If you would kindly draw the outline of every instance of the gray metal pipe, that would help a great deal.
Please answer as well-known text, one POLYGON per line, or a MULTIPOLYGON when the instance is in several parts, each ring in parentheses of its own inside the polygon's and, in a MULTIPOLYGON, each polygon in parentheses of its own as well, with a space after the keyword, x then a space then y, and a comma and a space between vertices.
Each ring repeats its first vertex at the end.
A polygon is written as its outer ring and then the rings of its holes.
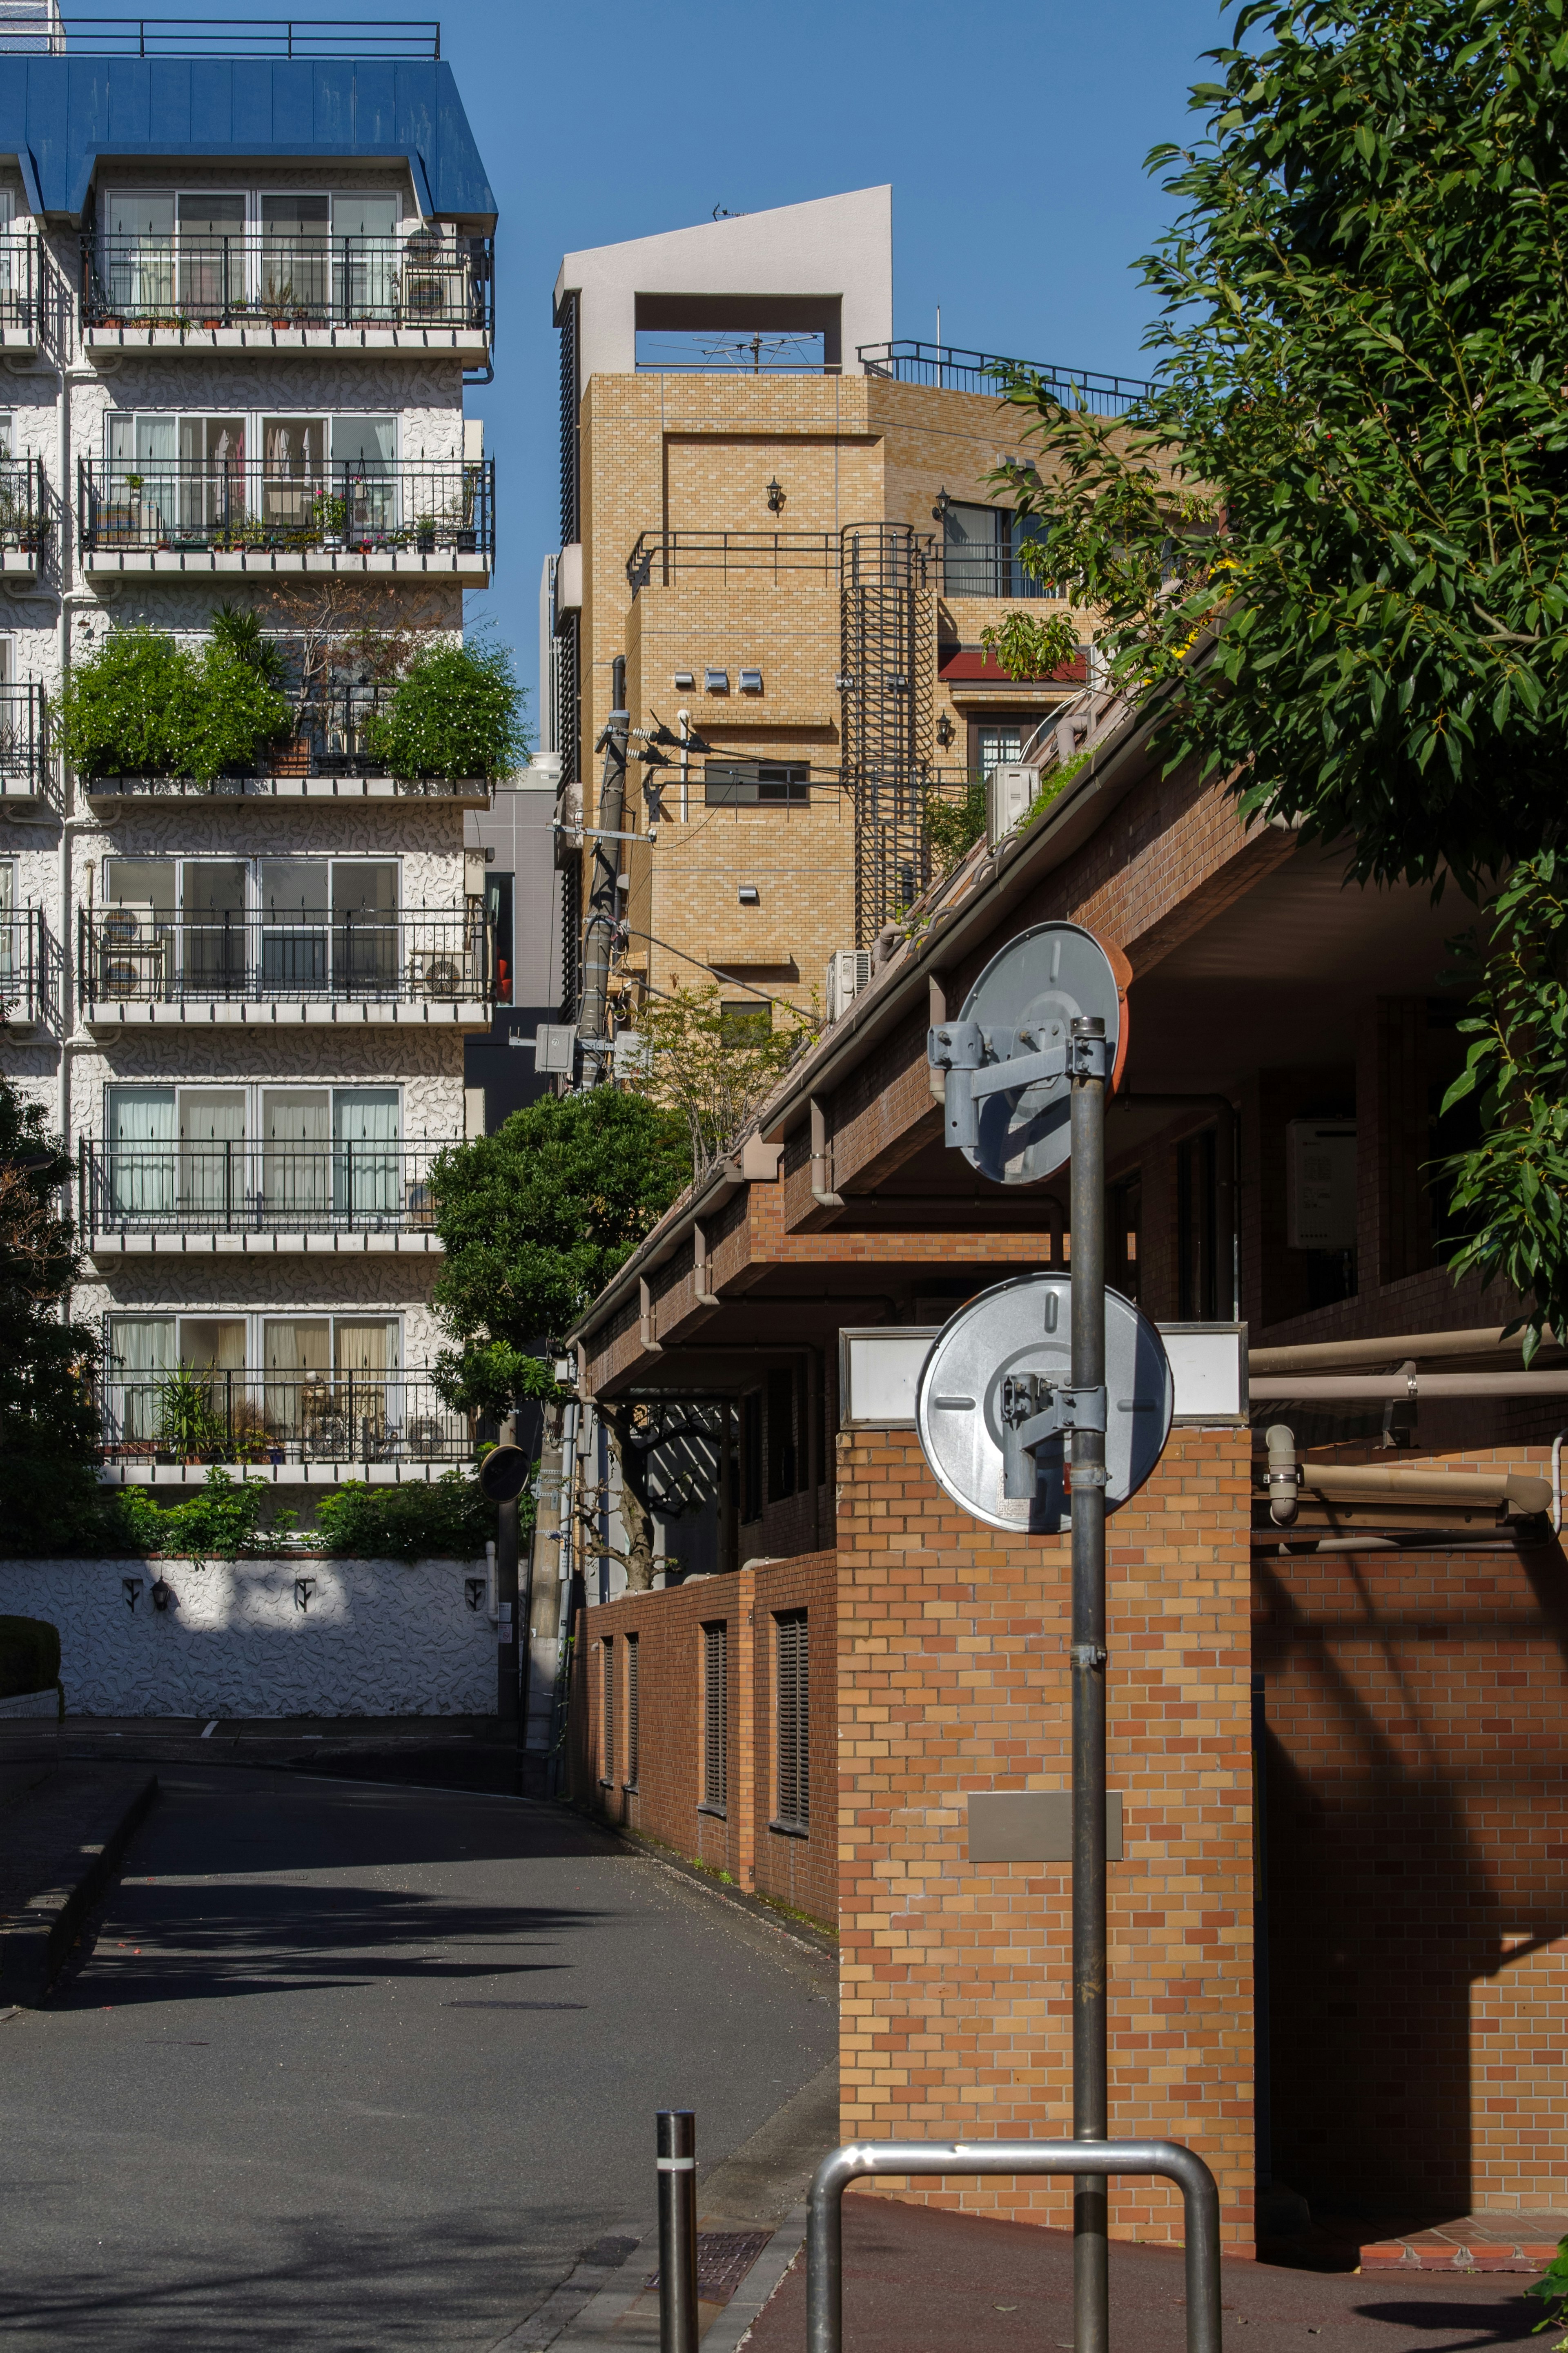
POLYGON ((1173 2179, 1181 2189, 1184 2205, 1186 2353, 1220 2353, 1219 2200, 1215 2179, 1204 2161, 1183 2145, 1163 2140, 1105 2140, 1091 2144, 1078 2141, 868 2142, 841 2146, 820 2163, 809 2191, 807 2237, 807 2353, 842 2353, 842 2199, 849 2181, 872 2175, 1152 2175, 1173 2179))
MULTIPOLYGON (((1505 1327, 1484 1327, 1249 1348, 1248 1364, 1255 1377, 1292 1371, 1321 1372, 1398 1364, 1412 1358, 1417 1363, 1447 1357, 1521 1353, 1521 1333, 1505 1334, 1505 1327)), ((1547 1345, 1557 1345, 1554 1335, 1548 1334, 1547 1345)))
POLYGON ((1421 1373, 1270 1374, 1260 1377, 1249 1370, 1248 1393, 1253 1402, 1300 1401, 1359 1398, 1407 1400, 1417 1397, 1466 1398, 1504 1397, 1545 1398, 1568 1394, 1568 1367, 1551 1372, 1425 1374, 1421 1373))

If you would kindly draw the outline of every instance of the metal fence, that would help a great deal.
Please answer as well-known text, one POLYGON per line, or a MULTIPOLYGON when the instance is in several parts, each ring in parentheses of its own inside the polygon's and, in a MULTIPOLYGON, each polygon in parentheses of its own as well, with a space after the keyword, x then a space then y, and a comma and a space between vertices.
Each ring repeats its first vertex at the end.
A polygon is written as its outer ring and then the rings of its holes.
POLYGON ((0 459, 0 547, 11 552, 37 553, 48 524, 41 459, 0 459))
POLYGON ((37 240, 29 230, 15 230, 0 234, 0 327, 32 333, 39 324, 39 287, 40 267, 37 240))
MULTIPOLYGON (((261 752, 248 771, 238 770, 210 779, 107 774, 82 780, 89 797, 242 797, 248 793, 277 793, 280 783, 301 777, 363 780, 374 777, 402 797, 472 798, 477 779, 391 776, 375 744, 374 723, 386 715, 396 690, 393 684, 365 683, 332 687, 296 699, 293 733, 261 752)), ((0 711, 3 714, 5 690, 0 689, 0 711)))
POLYGON ((78 987, 83 1007, 130 1002, 180 1002, 192 999, 490 1001, 494 988, 493 929, 481 916, 464 909, 335 916, 323 909, 279 909, 256 915, 174 916, 145 905, 82 909, 79 916, 78 987))
POLYGON ((434 1232, 435 1205, 430 1181, 431 1165, 448 1144, 366 1141, 282 1145, 243 1139, 126 1145, 88 1139, 78 1150, 79 1228, 83 1232, 434 1232))
POLYGON ((11 685, 0 685, 0 798, 54 797, 56 765, 50 745, 47 693, 41 681, 23 681, 11 685))
POLYGON ((42 910, 35 907, 0 914, 0 1027, 16 1024, 56 1026, 62 996, 63 959, 42 910))
POLYGON ((31 46, 58 54, 73 52, 110 57, 238 57, 419 58, 440 59, 439 20, 311 19, 237 17, 59 16, 42 0, 35 15, 10 18, 5 28, 9 47, 31 46))
POLYGON ((79 528, 84 551, 116 553, 136 550, 306 553, 494 553, 494 459, 272 461, 247 457, 242 447, 220 459, 79 459, 79 528))
POLYGON ((114 1462, 195 1460, 231 1464, 306 1462, 468 1462, 489 1430, 477 1417, 456 1411, 442 1400, 426 1368, 366 1370, 179 1367, 161 1373, 127 1373, 111 1364, 97 1378, 103 1459, 114 1462))
POLYGON ((805 575, 831 585, 838 580, 840 536, 836 533, 745 531, 700 532, 676 531, 641 533, 626 564, 626 576, 635 597, 645 586, 672 586, 684 574, 762 575, 775 579, 805 575))
POLYGON ((1001 396, 1010 378, 1018 372, 1038 379, 1062 405, 1102 415, 1121 415, 1150 395, 1153 387, 1146 381, 915 341, 900 341, 858 348, 858 355, 867 375, 888 380, 1001 396))
POLYGON ((83 315, 87 326, 216 329, 437 328, 493 333, 493 239, 419 230, 411 237, 330 236, 324 227, 318 233, 276 234, 268 232, 87 235, 82 238, 83 315))
POLYGON ((1011 546, 988 546, 949 543, 942 549, 942 592, 951 596, 993 597, 1016 601, 1065 598, 1068 590, 1062 584, 1039 582, 1025 566, 1011 546))

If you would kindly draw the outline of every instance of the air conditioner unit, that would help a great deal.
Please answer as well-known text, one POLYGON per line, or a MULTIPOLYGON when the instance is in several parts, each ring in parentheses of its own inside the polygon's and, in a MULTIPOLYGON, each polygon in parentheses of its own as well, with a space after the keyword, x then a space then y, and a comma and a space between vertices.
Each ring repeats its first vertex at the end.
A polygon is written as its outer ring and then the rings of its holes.
POLYGON ((156 912, 151 904, 135 902, 103 908, 97 918, 100 997, 121 1000, 143 998, 163 993, 166 941, 158 932, 156 912))
POLYGON ((582 850, 582 829, 584 822, 584 796, 581 781, 568 781, 562 786, 556 803, 554 824, 554 860, 557 869, 569 869, 576 863, 582 850))
POLYGON ((869 950, 847 949, 834 952, 827 965, 825 989, 826 1018, 830 1023, 840 1018, 856 997, 868 987, 871 975, 871 958, 869 950))
POLYGON ((1036 765, 1003 763, 992 769, 988 781, 987 803, 988 839, 993 849, 1012 834, 1039 794, 1041 770, 1036 765))
POLYGON ((454 1000, 463 996, 467 977, 465 961, 460 950, 416 950, 410 956, 410 977, 413 996, 454 1000))

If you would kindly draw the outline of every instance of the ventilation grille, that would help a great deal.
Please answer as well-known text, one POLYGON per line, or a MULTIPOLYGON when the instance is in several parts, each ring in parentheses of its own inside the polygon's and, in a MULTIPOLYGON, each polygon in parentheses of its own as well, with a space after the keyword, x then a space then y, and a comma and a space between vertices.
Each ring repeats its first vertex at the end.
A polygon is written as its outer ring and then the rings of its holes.
POLYGON ((704 1715, 703 1804, 721 1812, 727 1807, 727 1625, 721 1622, 704 1626, 704 1715))
POLYGON ((804 1830, 809 1821, 809 1689, 807 1612, 802 1609, 776 1615, 776 1820, 781 1827, 804 1830))

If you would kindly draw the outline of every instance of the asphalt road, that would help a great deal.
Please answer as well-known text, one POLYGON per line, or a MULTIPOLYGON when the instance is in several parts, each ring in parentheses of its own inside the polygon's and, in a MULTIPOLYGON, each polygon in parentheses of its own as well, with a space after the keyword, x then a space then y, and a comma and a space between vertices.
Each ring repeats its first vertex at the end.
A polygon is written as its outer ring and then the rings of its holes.
POLYGON ((733 2150, 834 2055, 837 2027, 830 1963, 550 1808, 456 1791, 358 1785, 264 1770, 161 1765, 163 1792, 81 1953, 45 2008, 0 2023, 0 2325, 16 2353, 226 2353, 242 2347, 351 2353, 491 2348, 552 2290, 599 2234, 653 2215, 653 2113, 661 2106, 695 2107, 704 2162, 733 2150))

